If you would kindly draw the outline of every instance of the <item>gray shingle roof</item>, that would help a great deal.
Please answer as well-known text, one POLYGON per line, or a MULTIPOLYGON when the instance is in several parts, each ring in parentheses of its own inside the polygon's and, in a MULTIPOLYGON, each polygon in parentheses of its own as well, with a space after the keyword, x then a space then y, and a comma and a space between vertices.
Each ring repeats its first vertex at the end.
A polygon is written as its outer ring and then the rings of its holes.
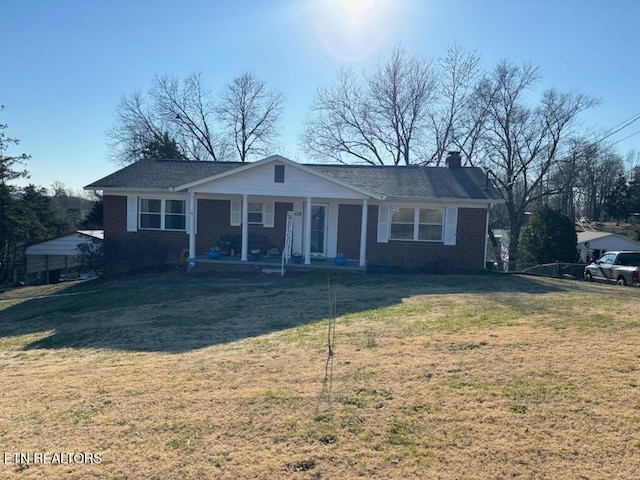
POLYGON ((486 176, 481 168, 473 167, 456 168, 438 167, 405 166, 395 167, 391 166, 339 165, 307 165, 315 170, 337 178, 365 190, 381 194, 391 198, 401 199, 406 198, 440 198, 484 200, 496 200, 502 198, 491 184, 486 182, 486 176))
POLYGON ((222 173, 245 164, 238 162, 220 162, 165 160, 142 160, 131 164, 97 181, 84 187, 88 190, 119 189, 167 190, 173 187, 222 173))
MULTIPOLYGON (((476 167, 450 168, 444 167, 337 165, 306 164, 303 166, 369 192, 395 199, 437 199, 500 200, 501 196, 487 179, 483 169, 476 167)), ((211 162, 160 160, 141 160, 86 186, 86 189, 102 190, 119 189, 166 190, 225 172, 248 164, 237 162, 211 162)))

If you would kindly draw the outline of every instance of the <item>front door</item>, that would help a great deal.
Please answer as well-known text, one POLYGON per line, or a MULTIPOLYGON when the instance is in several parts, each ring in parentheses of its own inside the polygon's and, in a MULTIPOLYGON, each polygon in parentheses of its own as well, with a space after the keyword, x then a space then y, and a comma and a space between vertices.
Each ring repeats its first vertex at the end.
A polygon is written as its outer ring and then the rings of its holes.
POLYGON ((322 205, 314 204, 311 208, 311 232, 310 239, 311 255, 326 256, 327 229, 327 205, 322 205))

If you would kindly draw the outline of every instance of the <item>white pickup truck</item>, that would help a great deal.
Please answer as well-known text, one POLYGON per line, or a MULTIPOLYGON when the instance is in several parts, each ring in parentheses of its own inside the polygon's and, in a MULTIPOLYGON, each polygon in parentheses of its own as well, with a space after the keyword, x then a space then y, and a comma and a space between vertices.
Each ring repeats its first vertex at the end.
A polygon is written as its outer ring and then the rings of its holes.
POLYGON ((636 251, 612 251, 606 253, 589 265, 585 267, 584 277, 586 281, 598 281, 617 284, 622 286, 627 285, 640 286, 640 252, 636 251))

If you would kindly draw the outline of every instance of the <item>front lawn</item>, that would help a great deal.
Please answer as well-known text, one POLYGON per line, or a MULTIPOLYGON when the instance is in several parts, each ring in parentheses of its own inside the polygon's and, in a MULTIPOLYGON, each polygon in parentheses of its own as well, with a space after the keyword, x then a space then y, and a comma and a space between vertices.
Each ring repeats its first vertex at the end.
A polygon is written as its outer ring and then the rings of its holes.
POLYGON ((0 294, 0 433, 4 454, 0 479, 225 479, 336 478, 486 479, 511 478, 632 479, 640 472, 640 290, 570 281, 495 274, 462 276, 288 274, 284 277, 260 275, 193 275, 174 273, 22 289, 0 294), (40 463, 20 463, 19 453, 40 454, 40 463), (328 336, 330 332, 334 355, 328 358, 328 336), (330 316, 335 297, 335 322, 330 316))

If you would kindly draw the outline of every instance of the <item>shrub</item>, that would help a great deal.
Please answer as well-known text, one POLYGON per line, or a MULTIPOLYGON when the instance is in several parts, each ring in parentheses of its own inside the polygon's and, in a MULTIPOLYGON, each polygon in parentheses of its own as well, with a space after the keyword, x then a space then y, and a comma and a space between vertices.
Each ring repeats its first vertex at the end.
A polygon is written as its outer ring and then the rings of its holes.
POLYGON ((557 261, 564 262, 575 262, 577 258, 577 237, 574 224, 571 219, 559 211, 548 206, 544 206, 533 214, 521 232, 519 245, 521 258, 523 262, 539 264, 549 263, 557 261))
POLYGON ((102 240, 93 238, 83 243, 80 243, 76 248, 78 259, 79 268, 81 272, 95 275, 100 277, 104 275, 104 245, 102 240))

